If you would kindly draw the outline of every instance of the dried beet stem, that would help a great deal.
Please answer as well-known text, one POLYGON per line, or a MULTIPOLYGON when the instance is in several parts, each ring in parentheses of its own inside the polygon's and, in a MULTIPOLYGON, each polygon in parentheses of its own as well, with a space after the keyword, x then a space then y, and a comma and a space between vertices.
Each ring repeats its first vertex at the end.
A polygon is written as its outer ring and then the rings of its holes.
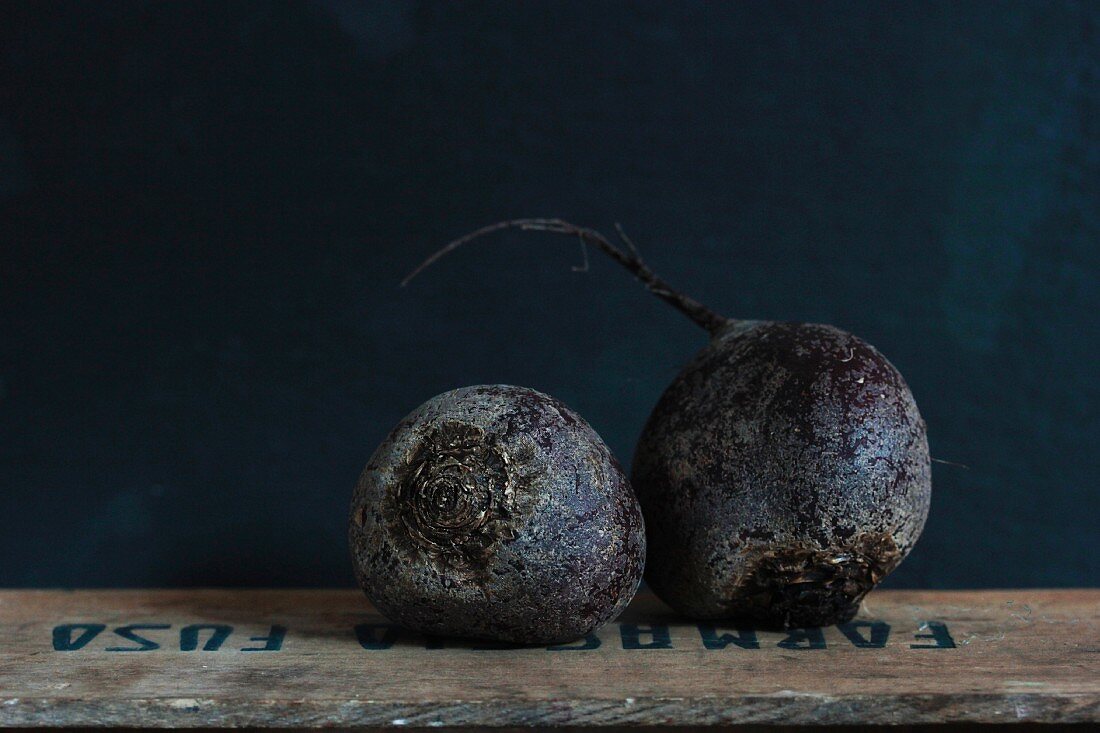
POLYGON ((593 245, 622 266, 642 282, 649 291, 674 307, 713 336, 732 323, 729 319, 716 313, 692 298, 675 290, 666 282, 654 273, 642 259, 633 243, 617 223, 616 227, 619 236, 630 252, 617 246, 598 231, 554 218, 527 218, 503 221, 483 227, 451 242, 427 258, 400 282, 403 287, 419 274, 443 257, 469 242, 499 231, 510 229, 519 229, 525 231, 544 231, 578 238, 584 243, 593 245))

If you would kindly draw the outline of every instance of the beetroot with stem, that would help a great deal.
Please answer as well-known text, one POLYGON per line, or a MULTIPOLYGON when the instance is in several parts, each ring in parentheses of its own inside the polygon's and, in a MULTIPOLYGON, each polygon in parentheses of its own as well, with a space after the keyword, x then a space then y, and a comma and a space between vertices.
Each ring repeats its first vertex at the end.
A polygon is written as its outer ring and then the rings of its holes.
POLYGON ((597 231, 556 219, 518 219, 491 225, 452 242, 418 267, 405 282, 444 255, 474 239, 504 229, 543 231, 575 237, 601 250, 641 280, 646 287, 708 332, 711 341, 691 360, 662 395, 643 429, 636 451, 631 479, 645 518, 648 549, 646 579, 660 597, 680 613, 703 620, 743 616, 771 626, 831 625, 854 617, 864 596, 901 562, 919 537, 927 516, 931 495, 930 462, 925 424, 902 376, 882 354, 861 339, 829 325, 727 319, 671 288, 646 265, 620 228, 621 248, 597 231))

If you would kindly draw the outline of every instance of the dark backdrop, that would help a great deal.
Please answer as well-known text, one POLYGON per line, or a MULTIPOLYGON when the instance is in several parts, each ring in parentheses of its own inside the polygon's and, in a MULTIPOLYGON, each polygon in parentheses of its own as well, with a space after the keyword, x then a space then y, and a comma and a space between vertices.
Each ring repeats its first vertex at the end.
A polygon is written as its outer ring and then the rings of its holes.
POLYGON ((2 3, 0 22, 0 585, 323 585, 351 583, 343 529, 351 487, 375 445, 401 416, 440 390, 487 381, 528 385, 559 396, 586 416, 625 462, 655 399, 705 336, 595 252, 588 274, 571 272, 581 255, 573 242, 538 235, 498 237, 459 253, 402 290, 396 283, 426 252, 471 228, 505 216, 558 215, 603 228, 621 220, 657 271, 719 311, 736 316, 828 322, 856 332, 884 351, 908 378, 929 425, 933 456, 969 466, 935 465, 933 507, 924 537, 889 584, 922 587, 1098 584, 1097 260, 1100 225, 1098 4, 1085 2, 1019 3, 398 3, 2 3))

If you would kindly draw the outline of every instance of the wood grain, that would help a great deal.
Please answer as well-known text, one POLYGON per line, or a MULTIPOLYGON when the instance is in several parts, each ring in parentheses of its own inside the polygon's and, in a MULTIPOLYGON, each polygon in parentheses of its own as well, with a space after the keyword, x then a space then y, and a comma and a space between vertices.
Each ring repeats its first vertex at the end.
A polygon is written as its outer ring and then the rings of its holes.
POLYGON ((737 635, 731 627, 707 628, 675 617, 649 594, 643 592, 623 617, 600 631, 593 649, 502 648, 466 641, 426 639, 387 625, 358 592, 349 590, 174 590, 166 591, 0 591, 0 724, 6 726, 255 727, 630 726, 988 723, 1023 721, 1050 723, 1100 722, 1100 590, 953 592, 878 591, 870 595, 856 626, 794 633, 759 631, 737 635))

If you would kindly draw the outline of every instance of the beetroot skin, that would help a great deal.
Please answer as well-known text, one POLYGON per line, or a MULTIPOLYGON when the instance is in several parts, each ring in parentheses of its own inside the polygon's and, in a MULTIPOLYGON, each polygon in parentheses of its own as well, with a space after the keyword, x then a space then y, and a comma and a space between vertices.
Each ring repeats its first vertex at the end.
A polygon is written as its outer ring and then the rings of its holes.
POLYGON ((650 554, 645 576, 657 594, 678 612, 700 619, 739 617, 778 627, 836 624, 854 617, 864 596, 908 555, 924 526, 931 499, 930 460, 926 429, 909 388, 896 369, 873 346, 833 326, 727 319, 669 286, 646 265, 620 228, 621 248, 596 231, 556 219, 518 219, 491 225, 451 243, 424 262, 407 280, 455 248, 489 233, 510 228, 562 234, 596 247, 635 275, 648 289, 711 334, 711 341, 680 373, 659 400, 638 441, 631 478, 644 512, 650 554))
POLYGON ((639 505, 622 469, 595 431, 571 409, 552 397, 523 387, 488 385, 454 390, 432 398, 400 422, 371 457, 354 491, 349 536, 357 579, 369 598, 388 619, 428 635, 471 637, 530 644, 562 643, 582 637, 618 615, 631 600, 641 580, 645 554, 645 532, 639 505))
POLYGON ((632 475, 645 517, 651 552, 645 578, 657 593, 678 611, 696 618, 750 617, 772 626, 832 625, 852 618, 865 594, 898 565, 919 537, 930 506, 930 462, 925 427, 911 393, 900 374, 876 349, 854 336, 831 326, 766 322, 731 322, 690 362, 660 398, 638 441, 632 475))

